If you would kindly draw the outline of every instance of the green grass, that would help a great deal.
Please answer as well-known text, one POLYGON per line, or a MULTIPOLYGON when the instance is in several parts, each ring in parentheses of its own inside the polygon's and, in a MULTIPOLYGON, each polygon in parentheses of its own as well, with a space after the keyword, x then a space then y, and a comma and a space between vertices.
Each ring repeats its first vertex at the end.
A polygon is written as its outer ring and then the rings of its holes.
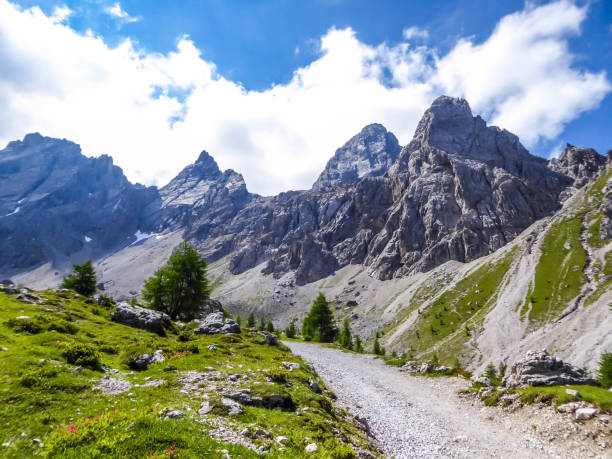
POLYGON ((587 385, 572 385, 570 386, 553 386, 549 387, 541 386, 532 386, 516 391, 522 394, 521 400, 525 403, 531 403, 537 400, 544 401, 549 401, 558 406, 559 405, 573 401, 581 400, 595 404, 601 409, 607 411, 612 411, 612 393, 605 389, 600 387, 587 385), (581 397, 576 398, 564 392, 567 388, 576 390, 580 393, 581 397))
POLYGON ((420 313, 414 325, 404 338, 410 350, 409 354, 417 355, 422 358, 435 352, 439 357, 441 364, 451 365, 465 350, 465 344, 470 338, 474 330, 481 326, 485 316, 497 298, 497 292, 517 253, 516 249, 510 251, 500 260, 495 263, 488 263, 483 265, 458 282, 455 287, 444 292, 432 303, 428 309, 420 313))
POLYGON ((11 445, 0 449, 1 456, 9 458, 28 457, 38 454, 50 457, 196 457, 220 457, 220 450, 227 449, 232 457, 259 457, 244 446, 233 445, 211 438, 212 418, 224 423, 237 432, 245 428, 267 430, 274 438, 252 439, 253 445, 268 447, 271 457, 301 457, 307 444, 314 441, 320 446, 318 452, 309 456, 320 458, 348 455, 354 444, 370 450, 368 439, 352 424, 350 417, 331 402, 332 395, 298 356, 294 356, 286 346, 264 346, 260 335, 245 331, 239 336, 198 336, 186 342, 180 340, 178 331, 169 330, 165 338, 109 321, 110 310, 85 303, 71 294, 48 291, 39 293, 46 303, 40 306, 23 303, 0 291, 0 346, 9 349, 0 353, 0 443, 11 445), (299 417, 297 412, 246 406, 243 414, 230 417, 221 413, 201 417, 196 414, 205 395, 213 402, 222 392, 230 392, 238 388, 251 388, 253 397, 277 394, 290 398, 298 409, 306 407, 310 410, 299 417), (201 387, 201 395, 181 392, 183 385, 177 380, 188 371, 207 372, 206 366, 223 372, 223 377, 201 387), (103 375, 102 367, 117 369, 133 388, 121 394, 110 396, 93 389, 103 375), (164 350, 166 361, 151 366, 144 371, 130 373, 129 363, 135 354, 164 350), (163 420, 159 413, 165 408, 179 409, 188 415, 181 420, 163 420), (166 383, 158 387, 135 387, 149 380, 163 379, 166 383), (300 369, 289 372, 282 367, 283 360, 300 363, 300 369), (323 394, 315 394, 308 386, 308 380, 318 380, 323 394), (31 321, 40 326, 22 327, 17 316, 29 316, 31 321), (281 448, 273 439, 282 435, 290 440, 281 448), (227 377, 231 374, 241 376, 233 386, 227 377), (178 371, 163 371, 168 364, 176 367, 178 371), (31 441, 36 438, 44 443, 43 449, 31 441), (341 433, 347 440, 338 439, 341 433))
POLYGON ((587 256, 579 240, 584 212, 569 218, 563 218, 551 225, 545 236, 541 247, 542 253, 537 265, 534 280, 521 310, 522 315, 527 318, 533 327, 538 327, 557 318, 560 314, 580 292, 583 284, 586 280, 583 271, 587 261, 587 256), (571 244, 571 248, 565 249, 567 243, 571 244))

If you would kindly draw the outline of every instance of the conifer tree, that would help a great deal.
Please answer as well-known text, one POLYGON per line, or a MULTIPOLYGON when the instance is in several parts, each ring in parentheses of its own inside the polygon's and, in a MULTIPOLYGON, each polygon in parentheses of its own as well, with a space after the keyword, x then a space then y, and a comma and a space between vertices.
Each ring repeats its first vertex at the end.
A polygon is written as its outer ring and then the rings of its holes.
POLYGON ((337 334, 337 330, 335 326, 333 316, 328 303, 325 297, 322 293, 319 293, 312 306, 309 314, 304 320, 302 330, 302 334, 306 337, 310 337, 316 341, 323 342, 333 342, 337 334))

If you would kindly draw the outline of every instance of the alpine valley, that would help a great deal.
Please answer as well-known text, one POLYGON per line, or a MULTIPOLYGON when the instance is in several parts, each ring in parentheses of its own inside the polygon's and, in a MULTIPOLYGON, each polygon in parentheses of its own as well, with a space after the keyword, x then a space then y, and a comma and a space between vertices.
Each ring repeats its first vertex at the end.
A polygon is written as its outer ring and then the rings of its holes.
POLYGON ((265 316, 278 328, 295 321, 300 325, 318 291, 330 298, 338 321, 349 317, 353 331, 366 341, 383 331, 381 342, 389 351, 408 352, 419 360, 435 354, 442 360, 457 357, 471 369, 481 371, 488 361, 514 363, 528 350, 546 348, 560 358, 595 371, 599 355, 612 347, 612 153, 605 157, 591 149, 568 145, 559 157, 550 161, 530 154, 515 135, 474 116, 466 100, 440 96, 423 115, 409 144, 402 147, 395 136, 380 124, 369 124, 336 151, 310 190, 285 192, 273 197, 249 193, 240 172, 220 169, 206 150, 162 189, 130 183, 109 156, 85 157, 77 144, 32 133, 0 150, 0 277, 38 289, 56 287, 74 263, 92 259, 98 274, 99 290, 118 299, 138 297, 145 279, 161 266, 184 238, 190 241, 208 260, 214 296, 233 314, 265 316))

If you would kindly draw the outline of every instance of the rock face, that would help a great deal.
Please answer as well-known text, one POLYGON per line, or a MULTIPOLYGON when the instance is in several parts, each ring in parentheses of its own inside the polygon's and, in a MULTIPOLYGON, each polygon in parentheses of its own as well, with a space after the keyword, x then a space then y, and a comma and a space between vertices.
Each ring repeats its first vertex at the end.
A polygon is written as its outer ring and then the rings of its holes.
POLYGON ((118 323, 151 332, 160 334, 164 333, 164 327, 170 324, 170 317, 166 314, 137 306, 133 306, 126 302, 118 303, 116 310, 111 313, 111 320, 118 323))
POLYGON ((379 124, 372 124, 363 128, 361 132, 353 137, 342 147, 336 151, 334 155, 328 162, 324 170, 314 184, 313 189, 320 190, 326 187, 341 185, 352 182, 364 177, 371 177, 382 176, 396 160, 401 148, 396 137, 383 126, 379 124))
POLYGON ((549 163, 550 169, 568 176, 574 179, 573 187, 580 188, 588 182, 598 176, 605 168, 607 163, 606 158, 590 148, 586 148, 576 147, 568 144, 558 159, 552 159, 549 163))
POLYGON ((0 150, 0 272, 8 274, 31 268, 50 261, 59 266, 101 256, 111 250, 115 250, 132 242, 136 231, 143 228, 143 217, 146 206, 155 199, 156 189, 130 183, 109 156, 103 155, 97 158, 88 158, 82 155, 79 146, 69 141, 44 137, 39 134, 27 134, 22 141, 10 142, 4 150, 0 150))
MULTIPOLYGON (((4 277, 51 260, 56 265, 84 257, 95 259, 132 243, 136 232, 181 232, 211 263, 227 256, 229 272, 239 274, 254 268, 277 279, 290 272, 295 273, 295 285, 312 283, 350 264, 365 266, 371 276, 384 280, 431 269, 449 260, 468 262, 499 249, 536 220, 560 208, 561 194, 602 168, 602 157, 592 150, 569 147, 559 159, 549 162, 528 153, 515 135, 496 127, 490 127, 478 116, 474 117, 466 100, 441 96, 425 112, 410 143, 400 150, 397 139, 381 125, 371 124, 338 149, 311 190, 286 192, 269 198, 249 193, 242 176, 233 170, 221 171, 213 158, 205 151, 161 190, 131 185, 108 157, 84 158, 76 144, 30 134, 21 142, 12 142, 0 155, 0 222, 0 274, 4 277)), ((608 231, 607 220, 602 222, 602 232, 608 231)))
POLYGON ((203 318, 199 327, 194 330, 194 334, 205 334, 209 335, 214 334, 240 333, 240 325, 234 322, 233 320, 226 317, 224 311, 217 311, 209 314, 203 318))
POLYGON ((591 378, 581 369, 553 357, 545 350, 539 351, 529 351, 526 355, 524 359, 514 364, 501 383, 507 387, 512 387, 532 385, 537 386, 567 385, 584 384, 598 384, 595 380, 591 378))

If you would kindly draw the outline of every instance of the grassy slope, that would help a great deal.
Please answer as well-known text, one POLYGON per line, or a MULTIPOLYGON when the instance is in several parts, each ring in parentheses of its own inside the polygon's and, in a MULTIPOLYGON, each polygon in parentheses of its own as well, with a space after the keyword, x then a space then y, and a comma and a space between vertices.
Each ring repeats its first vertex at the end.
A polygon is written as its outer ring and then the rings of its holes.
POLYGON ((427 310, 421 312, 416 322, 404 338, 406 347, 410 349, 410 354, 422 357, 436 353, 442 363, 451 364, 456 357, 460 357, 466 350, 465 346, 473 331, 482 325, 484 318, 496 299, 498 290, 517 253, 514 249, 496 262, 483 265, 458 282, 454 287, 443 292, 427 310))
POLYGON ((27 457, 35 454, 57 457, 219 457, 219 451, 225 449, 234 457, 258 457, 251 449, 211 439, 212 423, 223 422, 233 431, 263 429, 273 434, 273 438, 252 440, 255 446, 267 446, 272 457, 300 457, 308 443, 317 442, 319 450, 313 457, 352 457, 351 444, 367 447, 367 439, 330 400, 332 393, 315 394, 308 386, 308 379, 317 379, 298 356, 292 356, 287 348, 263 345, 257 334, 244 331, 240 336, 202 336, 188 342, 181 342, 173 332, 163 337, 113 323, 108 319, 110 311, 85 303, 71 293, 41 292, 45 305, 29 305, 0 292, 0 346, 9 350, 0 351, 0 443, 5 444, 0 450, 3 457, 27 457), (215 400, 220 392, 250 387, 254 396, 274 393, 290 396, 299 409, 309 407, 305 414, 247 406, 243 415, 229 417, 216 408, 210 416, 195 415, 203 398, 184 390, 178 379, 187 371, 206 372, 205 367, 213 367, 226 375, 238 373, 241 377, 236 384, 224 377, 202 388, 203 396, 215 400), (92 388, 104 374, 101 370, 79 369, 66 362, 62 352, 72 343, 89 343, 99 351, 102 365, 122 371, 124 379, 133 384, 144 384, 148 378, 166 380, 161 387, 134 387, 121 395, 105 396, 92 388), (125 363, 128 356, 163 349, 169 358, 131 376, 125 363), (8 325, 9 320, 25 314, 44 329, 36 334, 16 330, 8 325), (165 408, 178 409, 188 414, 183 420, 163 420, 158 413, 165 408), (289 372, 282 370, 282 361, 298 362, 301 369, 289 372), (291 383, 291 387, 270 381, 265 375, 272 374, 291 383), (282 447, 273 440, 282 435, 289 439, 282 447), (168 364, 177 367, 179 371, 163 371, 168 364), (35 437, 43 441, 44 449, 32 442, 35 437), (217 349, 209 350, 211 344, 217 345, 217 349), (344 434, 346 442, 338 440, 344 434))
POLYGON ((562 311, 566 309, 570 301, 577 297, 585 280, 583 272, 587 259, 585 252, 579 240, 584 211, 570 218, 564 218, 552 224, 545 235, 541 248, 542 253, 535 271, 535 276, 526 301, 521 311, 522 315, 527 316, 531 324, 536 327, 540 326, 557 318, 562 311))

